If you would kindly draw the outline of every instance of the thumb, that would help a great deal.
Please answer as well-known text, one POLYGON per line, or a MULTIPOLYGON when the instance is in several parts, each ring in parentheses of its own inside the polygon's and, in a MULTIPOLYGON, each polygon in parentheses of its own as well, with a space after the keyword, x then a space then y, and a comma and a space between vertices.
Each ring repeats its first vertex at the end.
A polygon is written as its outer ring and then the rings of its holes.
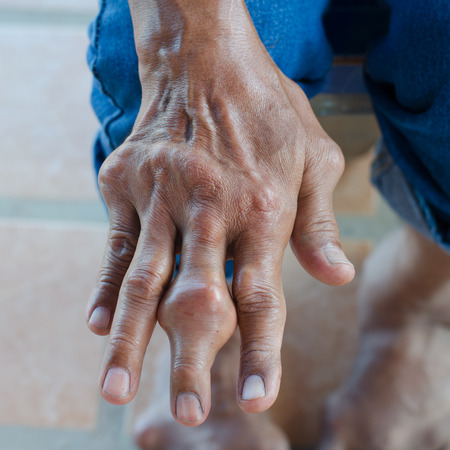
POLYGON ((303 268, 315 278, 327 284, 338 286, 348 283, 354 278, 355 272, 354 267, 345 256, 341 246, 338 226, 333 212, 333 195, 334 189, 344 169, 344 161, 341 151, 333 142, 328 150, 323 152, 326 156, 318 157, 317 161, 306 167, 299 196, 297 214, 290 244, 293 251, 303 268))

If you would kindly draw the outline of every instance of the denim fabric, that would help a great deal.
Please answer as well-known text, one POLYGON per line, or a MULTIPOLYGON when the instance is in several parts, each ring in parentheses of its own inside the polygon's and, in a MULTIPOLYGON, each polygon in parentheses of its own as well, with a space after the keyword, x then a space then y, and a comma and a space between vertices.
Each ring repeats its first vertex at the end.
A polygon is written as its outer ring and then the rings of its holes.
POLYGON ((131 131, 141 103, 141 89, 138 72, 138 60, 134 43, 132 23, 127 0, 101 0, 99 14, 89 28, 90 45, 88 49, 87 59, 94 76, 91 103, 101 125, 94 147, 94 162, 97 172, 106 157, 125 140, 131 131))
MULTIPOLYGON (((95 148, 95 168, 99 168, 105 157, 122 143, 130 133, 140 105, 141 91, 138 75, 138 62, 134 44, 133 31, 128 0, 100 0, 100 11, 95 21, 90 25, 89 32, 90 43, 87 59, 94 76, 94 83, 91 100, 95 112, 100 120, 101 126, 95 148)), ((288 77, 298 82, 308 96, 316 94, 320 89, 332 61, 332 54, 321 24, 321 17, 326 8, 328 0, 304 0, 300 1, 278 0, 275 15, 272 0, 247 0, 248 8, 260 36, 272 58, 288 77)))
MULTIPOLYGON (((386 180, 403 177, 412 194, 403 206, 413 201, 425 222, 427 231, 443 248, 450 249, 450 1, 444 0, 385 0, 391 9, 390 32, 370 49, 366 66, 366 81, 391 159, 391 170, 385 172, 382 192, 388 200, 396 195, 397 184, 386 180)), ((140 105, 141 93, 131 20, 127 0, 100 0, 100 14, 90 27, 90 43, 88 61, 94 76, 92 103, 101 125, 95 145, 95 165, 98 169, 106 157, 125 140, 130 133, 140 105)), ((321 18, 328 0, 245 0, 260 37, 273 59, 284 73, 299 84, 309 97, 317 93, 331 64, 332 55, 322 27, 321 18)), ((407 214, 397 206, 398 212, 416 228, 424 229, 414 221, 415 214, 407 214)), ((390 202, 398 205, 403 202, 390 202)))
POLYGON ((391 21, 390 32, 369 53, 366 66, 366 81, 383 134, 384 140, 393 160, 403 173, 407 181, 412 188, 421 210, 435 239, 450 251, 450 28, 450 2, 446 0, 435 0, 427 2, 420 0, 386 0, 391 8, 391 21))
POLYGON ((317 94, 322 86, 327 72, 331 68, 332 58, 331 47, 326 38, 322 23, 322 16, 328 6, 328 0, 246 0, 247 7, 260 38, 274 61, 284 74, 298 83, 309 97, 317 94))
POLYGON ((420 192, 416 192, 413 186, 409 184, 405 176, 393 159, 386 146, 384 140, 380 140, 376 147, 375 157, 371 170, 371 180, 393 209, 402 219, 411 225, 420 233, 430 239, 433 240, 444 248, 448 247, 446 243, 442 241, 441 235, 433 224, 425 215, 425 211, 421 206, 423 202, 420 192))
POLYGON ((450 2, 446 0, 386 0, 391 9, 390 32, 369 52, 366 67, 366 80, 386 145, 395 163, 399 168, 412 188, 421 210, 434 237, 445 249, 450 250, 450 2))

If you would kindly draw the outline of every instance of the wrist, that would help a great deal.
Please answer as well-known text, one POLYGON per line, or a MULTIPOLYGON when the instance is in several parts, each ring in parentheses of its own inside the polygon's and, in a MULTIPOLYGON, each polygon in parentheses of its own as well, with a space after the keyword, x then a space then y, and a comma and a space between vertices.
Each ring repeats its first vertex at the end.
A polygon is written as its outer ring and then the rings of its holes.
POLYGON ((195 60, 196 56, 205 52, 211 53, 221 48, 236 45, 241 45, 246 40, 257 34, 247 10, 244 0, 129 0, 133 21, 136 48, 141 66, 148 65, 154 70, 161 64, 167 64, 167 56, 172 56, 182 60, 195 60))

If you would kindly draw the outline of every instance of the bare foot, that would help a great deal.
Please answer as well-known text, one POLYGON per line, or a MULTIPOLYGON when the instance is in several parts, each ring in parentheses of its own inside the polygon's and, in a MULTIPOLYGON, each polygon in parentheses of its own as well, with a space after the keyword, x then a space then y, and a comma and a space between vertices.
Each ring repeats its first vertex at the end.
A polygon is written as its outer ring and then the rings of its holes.
POLYGON ((365 264, 360 293, 361 331, 359 354, 352 374, 345 386, 331 398, 325 412, 324 429, 320 450, 441 450, 450 449, 450 331, 450 256, 411 229, 406 227, 387 237, 365 264))
POLYGON ((173 421, 162 423, 149 423, 136 435, 136 442, 141 449, 150 450, 247 450, 289 450, 289 444, 286 438, 279 428, 275 426, 266 414, 253 415, 240 411, 235 414, 223 417, 211 415, 202 425, 194 428, 185 427, 173 421))
MULTIPOLYGON (((137 446, 143 450, 288 450, 290 446, 287 438, 280 428, 273 423, 269 413, 255 414, 246 413, 239 408, 236 397, 236 387, 239 359, 239 338, 235 335, 230 341, 219 353, 213 366, 211 374, 212 380, 212 408, 208 419, 202 424, 196 427, 186 427, 176 423, 172 417, 168 408, 169 402, 169 388, 168 384, 169 376, 169 364, 162 361, 158 365, 160 373, 156 374, 159 387, 157 396, 152 399, 148 408, 137 421, 135 428, 135 439, 137 446), (163 373, 161 367, 167 367, 167 373, 163 373)), ((168 348, 164 355, 168 355, 168 348)))

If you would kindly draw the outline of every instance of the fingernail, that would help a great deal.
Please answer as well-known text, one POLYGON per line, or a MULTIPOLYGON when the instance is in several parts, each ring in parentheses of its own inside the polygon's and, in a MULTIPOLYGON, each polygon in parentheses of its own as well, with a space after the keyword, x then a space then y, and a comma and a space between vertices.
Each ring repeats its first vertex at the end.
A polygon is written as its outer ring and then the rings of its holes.
POLYGON ((339 247, 333 244, 327 244, 327 245, 323 247, 323 252, 327 259, 330 264, 344 264, 353 265, 346 257, 342 249, 339 247))
POLYGON ((122 397, 126 396, 129 392, 130 386, 130 376, 128 372, 124 369, 119 367, 115 367, 108 370, 103 386, 103 391, 108 394, 114 397, 122 397))
POLYGON ((101 329, 107 329, 109 325, 111 317, 111 313, 109 308, 105 307, 97 307, 92 313, 90 318, 89 320, 89 324, 96 328, 101 329))
POLYGON ((176 406, 176 416, 182 421, 186 423, 194 423, 199 421, 202 419, 203 415, 202 407, 198 398, 195 394, 189 392, 185 392, 177 395, 176 406))
POLYGON ((243 386, 242 395, 242 400, 252 400, 266 396, 265 395, 265 388, 264 383, 261 377, 257 375, 251 375, 246 378, 243 386))

